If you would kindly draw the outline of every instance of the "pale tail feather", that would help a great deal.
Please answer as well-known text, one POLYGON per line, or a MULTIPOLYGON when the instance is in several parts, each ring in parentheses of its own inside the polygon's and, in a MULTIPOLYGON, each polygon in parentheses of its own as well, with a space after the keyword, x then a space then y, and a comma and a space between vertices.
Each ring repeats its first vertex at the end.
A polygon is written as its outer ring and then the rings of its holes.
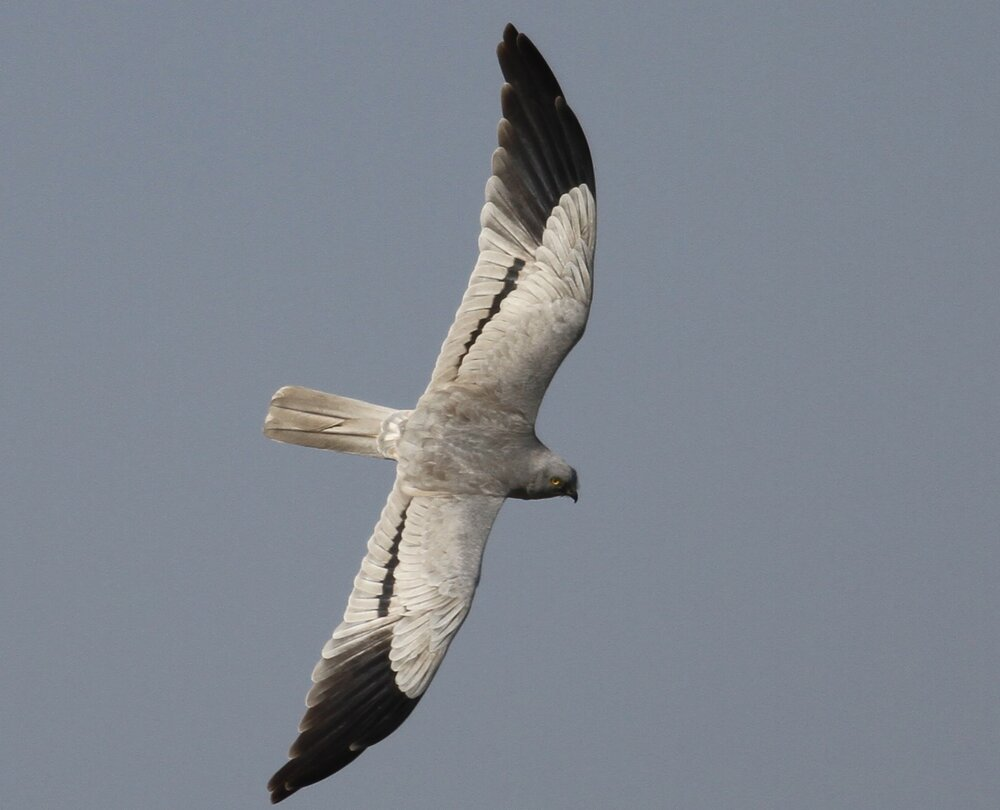
POLYGON ((268 438, 287 443, 375 457, 390 457, 379 449, 379 438, 384 420, 393 415, 396 410, 354 399, 296 386, 284 386, 273 395, 265 421, 263 431, 268 438))

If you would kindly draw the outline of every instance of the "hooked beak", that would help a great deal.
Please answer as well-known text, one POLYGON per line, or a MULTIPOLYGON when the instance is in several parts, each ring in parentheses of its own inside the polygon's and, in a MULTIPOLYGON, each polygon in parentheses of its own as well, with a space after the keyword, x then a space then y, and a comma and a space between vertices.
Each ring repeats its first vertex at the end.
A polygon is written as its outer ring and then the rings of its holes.
POLYGON ((578 493, 575 487, 573 488, 568 488, 565 493, 569 498, 570 496, 575 504, 578 500, 578 493))

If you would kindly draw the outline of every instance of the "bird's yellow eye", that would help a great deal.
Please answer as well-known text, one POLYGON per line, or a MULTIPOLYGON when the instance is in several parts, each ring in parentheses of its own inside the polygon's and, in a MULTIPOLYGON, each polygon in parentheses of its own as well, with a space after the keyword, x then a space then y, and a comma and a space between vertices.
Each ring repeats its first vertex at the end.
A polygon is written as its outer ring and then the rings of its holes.
POLYGON ((562 479, 556 476, 550 477, 550 485, 553 487, 560 487, 562 484, 562 479))

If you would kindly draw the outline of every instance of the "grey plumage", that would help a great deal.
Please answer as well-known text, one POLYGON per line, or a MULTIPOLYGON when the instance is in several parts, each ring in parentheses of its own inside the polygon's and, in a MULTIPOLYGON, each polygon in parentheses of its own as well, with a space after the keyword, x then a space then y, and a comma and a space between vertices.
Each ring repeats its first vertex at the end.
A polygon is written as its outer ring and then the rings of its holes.
POLYGON ((508 24, 497 52, 506 83, 501 91, 502 116, 482 213, 478 260, 427 387, 413 410, 396 410, 308 389, 285 386, 273 396, 264 433, 279 441, 397 460, 397 479, 368 546, 342 621, 323 649, 290 761, 273 776, 268 786, 274 803, 338 770, 396 729, 421 698, 468 612, 478 580, 484 545, 499 509, 507 497, 533 499, 564 495, 577 499, 577 473, 536 438, 534 424, 541 399, 561 361, 584 332, 592 295, 596 216, 594 173, 587 142, 550 69, 528 38, 508 24))
POLYGON ((397 422, 408 414, 362 401, 297 386, 284 386, 273 395, 264 425, 264 434, 269 438, 282 442, 355 454, 394 458, 394 444, 390 446, 387 426, 387 435, 383 436, 383 422, 395 416, 397 422))

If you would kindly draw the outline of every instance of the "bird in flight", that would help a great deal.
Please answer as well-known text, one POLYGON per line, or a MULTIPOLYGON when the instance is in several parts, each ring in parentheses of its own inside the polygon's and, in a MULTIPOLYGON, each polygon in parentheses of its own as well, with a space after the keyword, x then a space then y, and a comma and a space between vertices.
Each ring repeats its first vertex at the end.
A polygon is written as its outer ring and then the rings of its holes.
POLYGON ((478 260, 427 387, 412 410, 397 410, 301 387, 282 387, 273 396, 264 426, 265 436, 282 442, 395 460, 396 480, 370 540, 342 620, 322 650, 289 761, 271 778, 268 786, 273 804, 341 769, 399 727, 422 697, 468 612, 478 582, 484 546, 499 509, 507 498, 536 499, 577 495, 577 472, 536 438, 535 421, 540 402, 559 364, 584 333, 592 298, 596 221, 594 170, 586 138, 549 66, 529 39, 508 24, 496 52, 505 81, 501 91, 502 115, 482 212, 478 260))

